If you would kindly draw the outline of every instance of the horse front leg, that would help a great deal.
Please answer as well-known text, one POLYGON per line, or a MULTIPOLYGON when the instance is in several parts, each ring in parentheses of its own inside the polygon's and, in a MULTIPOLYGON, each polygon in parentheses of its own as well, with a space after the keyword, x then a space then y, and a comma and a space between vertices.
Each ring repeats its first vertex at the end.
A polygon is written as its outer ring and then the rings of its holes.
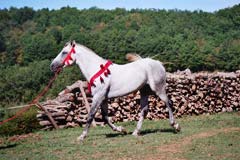
POLYGON ((89 113, 88 116, 87 122, 85 127, 82 133, 77 139, 79 141, 83 141, 84 139, 87 135, 92 122, 95 116, 95 115, 99 108, 101 104, 104 99, 104 97, 102 96, 94 96, 93 99, 92 105, 89 113))
POLYGON ((127 131, 121 126, 115 126, 110 120, 108 116, 108 105, 107 100, 104 100, 101 106, 101 111, 103 118, 107 124, 111 127, 113 131, 119 131, 117 132, 127 133, 127 131))
POLYGON ((142 93, 141 94, 140 104, 141 106, 141 111, 139 120, 137 124, 137 126, 133 133, 132 134, 132 135, 137 136, 138 136, 142 126, 143 121, 146 116, 148 112, 148 95, 146 95, 142 93))

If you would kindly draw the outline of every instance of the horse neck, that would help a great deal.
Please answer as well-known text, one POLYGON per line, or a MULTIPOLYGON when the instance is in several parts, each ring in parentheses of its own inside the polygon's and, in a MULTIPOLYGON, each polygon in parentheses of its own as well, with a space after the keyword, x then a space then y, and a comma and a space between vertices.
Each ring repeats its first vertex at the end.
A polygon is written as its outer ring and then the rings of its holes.
POLYGON ((91 77, 100 69, 100 65, 106 63, 106 60, 102 58, 96 54, 91 50, 84 46, 80 45, 76 45, 75 49, 76 51, 76 63, 79 67, 85 78, 89 81, 90 81, 91 77))

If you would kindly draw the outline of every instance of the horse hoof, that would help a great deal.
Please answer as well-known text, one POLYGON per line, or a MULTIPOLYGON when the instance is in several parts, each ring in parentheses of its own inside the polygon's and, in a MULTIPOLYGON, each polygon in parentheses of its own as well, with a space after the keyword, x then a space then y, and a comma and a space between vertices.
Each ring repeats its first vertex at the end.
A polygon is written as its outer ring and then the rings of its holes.
POLYGON ((132 134, 133 136, 138 137, 140 135, 138 131, 135 130, 132 134))
POLYGON ((174 127, 176 131, 176 132, 180 132, 181 130, 181 128, 179 124, 178 123, 174 125, 174 127))
POLYGON ((81 137, 80 135, 77 139, 78 142, 83 142, 84 138, 85 137, 81 135, 81 137))
POLYGON ((114 130, 122 133, 127 134, 127 130, 123 127, 121 126, 118 127, 114 130))
POLYGON ((127 130, 123 127, 121 127, 121 131, 123 134, 127 134, 127 130))

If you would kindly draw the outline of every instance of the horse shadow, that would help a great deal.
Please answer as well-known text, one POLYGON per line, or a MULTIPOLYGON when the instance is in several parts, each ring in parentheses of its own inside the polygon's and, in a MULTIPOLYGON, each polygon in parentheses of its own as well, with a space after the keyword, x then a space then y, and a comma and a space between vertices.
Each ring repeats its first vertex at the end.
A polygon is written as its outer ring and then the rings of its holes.
MULTIPOLYGON (((143 130, 140 132, 140 136, 144 136, 149 134, 158 133, 170 133, 177 134, 176 130, 172 128, 169 128, 165 129, 149 129, 143 130)), ((106 137, 109 138, 119 137, 120 136, 130 135, 134 132, 129 132, 125 134, 123 133, 110 133, 106 134, 106 137)))
POLYGON ((171 128, 168 128, 164 129, 147 129, 140 132, 140 135, 144 136, 144 135, 156 133, 172 133, 176 134, 177 133, 175 129, 171 128))
POLYGON ((0 146, 0 150, 2 150, 16 147, 17 146, 16 142, 15 144, 9 144, 4 146, 0 146))

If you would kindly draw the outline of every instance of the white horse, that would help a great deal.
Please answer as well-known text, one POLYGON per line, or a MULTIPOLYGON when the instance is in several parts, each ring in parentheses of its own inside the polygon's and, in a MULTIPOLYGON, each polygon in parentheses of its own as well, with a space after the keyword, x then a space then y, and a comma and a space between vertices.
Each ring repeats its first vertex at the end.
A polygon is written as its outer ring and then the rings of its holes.
POLYGON ((66 43, 66 44, 62 50, 58 55, 52 62, 50 67, 53 72, 55 72, 59 69, 73 64, 75 62, 79 66, 81 71, 87 80, 90 84, 89 88, 91 91, 93 98, 92 104, 90 112, 88 116, 86 127, 82 133, 78 138, 81 142, 87 135, 89 128, 98 109, 101 107, 101 112, 106 123, 115 131, 121 132, 125 132, 124 128, 120 126, 116 126, 109 121, 108 114, 108 110, 107 99, 110 98, 126 95, 130 93, 135 91, 140 90, 141 98, 140 102, 141 108, 140 118, 137 124, 136 128, 132 134, 138 136, 145 116, 147 115, 148 109, 148 97, 150 89, 163 100, 168 108, 169 112, 169 118, 171 126, 175 128, 177 132, 180 131, 180 127, 178 123, 176 123, 173 116, 172 107, 172 103, 168 99, 166 92, 166 74, 165 69, 162 64, 158 61, 148 58, 142 58, 136 55, 129 55, 129 59, 134 62, 123 65, 119 65, 106 60, 100 57, 88 48, 82 45, 75 43, 75 41, 66 43))

